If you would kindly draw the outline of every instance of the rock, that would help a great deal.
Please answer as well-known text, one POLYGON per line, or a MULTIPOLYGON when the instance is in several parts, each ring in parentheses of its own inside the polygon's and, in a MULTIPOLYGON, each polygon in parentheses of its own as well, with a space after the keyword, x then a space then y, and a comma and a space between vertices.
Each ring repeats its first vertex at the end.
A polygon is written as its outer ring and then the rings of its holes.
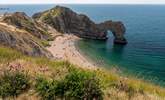
POLYGON ((106 21, 102 23, 98 24, 98 25, 101 29, 102 30, 104 31, 109 30, 112 32, 115 38, 114 41, 115 44, 127 44, 127 40, 125 39, 124 34, 126 31, 126 29, 123 23, 119 21, 117 22, 112 21, 110 20, 111 21, 106 21))
POLYGON ((100 31, 94 23, 86 16, 81 14, 82 15, 79 15, 68 8, 60 7, 61 6, 57 6, 54 8, 49 10, 42 13, 38 13, 33 15, 33 18, 45 23, 49 24, 50 25, 56 29, 58 31, 62 33, 72 33, 80 37, 84 38, 101 39, 106 39, 106 34, 100 31))
POLYGON ((40 39, 44 39, 46 40, 50 38, 50 34, 48 34, 46 26, 45 26, 41 23, 39 23, 35 21, 31 18, 27 16, 24 12, 16 12, 14 13, 8 13, 3 16, 2 21, 2 22, 6 23, 10 25, 12 25, 18 28, 23 29, 27 31, 33 35, 34 36, 40 39))
POLYGON ((29 33, 28 32, 17 29, 15 27, 7 26, 9 25, 4 25, 0 24, 0 45, 4 45, 5 46, 10 47, 19 51, 20 51, 25 54, 28 55, 32 56, 45 57, 51 58, 52 56, 39 42, 39 40, 38 42, 36 38, 29 33))
POLYGON ((114 41, 114 43, 121 44, 126 44, 127 42, 125 38, 124 37, 125 29, 126 31, 124 24, 121 22, 106 21, 102 23, 98 24, 95 23, 91 20, 85 15, 81 14, 78 14, 74 12, 70 9, 65 7, 57 6, 49 10, 42 12, 34 14, 33 17, 36 20, 40 22, 42 22, 52 26, 53 27, 58 31, 62 33, 65 33, 70 34, 68 33, 74 34, 82 38, 97 39, 106 40, 107 38, 107 34, 108 30, 112 31, 113 34, 115 38, 114 41))

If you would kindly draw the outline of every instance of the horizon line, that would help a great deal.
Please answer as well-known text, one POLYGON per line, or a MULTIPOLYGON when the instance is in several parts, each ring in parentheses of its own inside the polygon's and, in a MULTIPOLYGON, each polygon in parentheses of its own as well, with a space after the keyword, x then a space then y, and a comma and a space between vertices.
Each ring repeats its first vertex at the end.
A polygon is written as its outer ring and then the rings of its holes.
POLYGON ((54 5, 52 4, 59 5, 165 5, 165 3, 0 3, 0 5, 54 5))

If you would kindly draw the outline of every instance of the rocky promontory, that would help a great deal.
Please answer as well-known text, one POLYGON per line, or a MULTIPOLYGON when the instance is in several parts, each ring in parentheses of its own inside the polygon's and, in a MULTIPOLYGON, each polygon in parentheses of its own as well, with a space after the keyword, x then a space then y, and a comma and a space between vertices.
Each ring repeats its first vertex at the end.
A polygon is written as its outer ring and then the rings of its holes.
POLYGON ((113 34, 115 38, 114 41, 114 43, 119 44, 126 44, 127 42, 124 36, 124 34, 126 30, 124 24, 121 22, 117 22, 109 20, 102 23, 97 24, 90 19, 90 18, 85 15, 81 14, 78 14, 70 9, 65 7, 57 6, 49 10, 42 12, 37 13, 33 15, 33 18, 39 22, 42 22, 47 24, 53 27, 58 31, 62 33, 71 33, 76 35, 82 38, 96 39, 100 39, 103 40, 107 39, 107 35, 108 31, 111 31, 113 34))

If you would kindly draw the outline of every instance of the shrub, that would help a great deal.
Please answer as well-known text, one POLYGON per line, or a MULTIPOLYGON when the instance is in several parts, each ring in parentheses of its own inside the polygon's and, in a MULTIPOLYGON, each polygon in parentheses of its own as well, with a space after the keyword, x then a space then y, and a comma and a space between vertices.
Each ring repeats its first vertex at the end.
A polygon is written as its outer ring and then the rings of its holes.
POLYGON ((75 100, 79 99, 84 100, 84 99, 91 100, 93 99, 100 100, 102 99, 103 91, 102 93, 101 88, 99 82, 99 81, 95 76, 94 74, 88 72, 82 71, 74 71, 72 72, 68 75, 66 77, 64 81, 65 85, 65 91, 66 89, 65 97, 68 98, 77 99, 75 100))
POLYGON ((55 38, 50 36, 47 40, 48 41, 53 41, 54 39, 55 38))
POLYGON ((17 96, 26 90, 30 87, 29 78, 26 73, 25 75, 23 72, 16 71, 14 72, 8 71, 4 71, 4 72, 0 77, 0 96, 3 98, 10 96, 14 96, 13 97, 17 96))
POLYGON ((56 97, 56 93, 55 89, 56 91, 56 86, 57 86, 55 81, 47 81, 46 79, 42 78, 38 78, 36 81, 36 86, 35 84, 36 89, 39 94, 40 95, 41 95, 44 100, 54 100, 56 97))
POLYGON ((46 47, 50 46, 49 42, 45 40, 41 41, 41 42, 44 47, 46 47))
POLYGON ((98 100, 102 100, 103 98, 103 93, 100 86, 99 81, 93 74, 87 72, 81 71, 76 71, 78 70, 74 71, 73 71, 66 76, 63 80, 58 81, 52 80, 48 81, 42 78, 37 79, 36 86, 36 88, 39 93, 43 98, 45 100, 53 100, 59 98, 63 99, 80 100, 94 100, 92 99, 98 100))

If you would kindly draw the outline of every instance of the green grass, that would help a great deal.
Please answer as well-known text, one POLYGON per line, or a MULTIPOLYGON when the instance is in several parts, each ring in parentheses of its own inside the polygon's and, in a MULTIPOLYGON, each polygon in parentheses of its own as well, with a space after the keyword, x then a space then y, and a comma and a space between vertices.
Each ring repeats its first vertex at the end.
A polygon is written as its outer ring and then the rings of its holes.
POLYGON ((7 48, 2 46, 0 46, 0 63, 5 62, 9 62, 15 60, 19 58, 22 58, 24 55, 23 54, 18 52, 15 50, 11 48, 7 48))
MULTIPOLYGON (((120 75, 111 71, 109 71, 102 69, 95 70, 83 69, 74 65, 71 64, 67 61, 56 61, 45 58, 41 58, 33 57, 26 56, 10 48, 5 48, 7 47, 0 46, 0 63, 3 64, 19 59, 29 62, 30 62, 29 66, 33 65, 38 66, 48 66, 53 74, 51 77, 47 78, 48 77, 42 78, 45 80, 39 80, 44 82, 42 83, 44 84, 39 84, 37 88, 40 88, 37 90, 39 94, 45 93, 44 92, 48 89, 44 90, 46 85, 47 88, 47 84, 50 89, 58 88, 57 87, 59 82, 64 85, 70 88, 65 89, 65 93, 63 93, 63 95, 71 97, 73 95, 76 99, 79 92, 84 92, 81 90, 85 90, 83 87, 85 83, 84 82, 89 79, 89 83, 93 85, 90 86, 95 86, 96 84, 96 87, 89 87, 95 89, 98 91, 101 90, 104 92, 104 96, 106 96, 106 91, 114 90, 119 92, 123 92, 127 94, 127 96, 134 96, 134 94, 142 94, 140 95, 148 94, 160 97, 165 98, 165 88, 158 86, 155 85, 146 81, 131 77, 127 78, 120 75), (78 88, 74 88, 74 84, 76 87, 80 87, 78 88), (97 85, 99 88, 98 90, 96 89, 97 85), (92 78, 94 75, 94 79, 92 78)), ((52 92, 54 94, 46 94, 49 95, 53 95, 56 93, 52 92)), ((60 87, 63 88, 63 87, 64 86, 60 87)), ((82 94, 81 97, 83 97, 82 94)), ((59 98, 59 93, 58 96, 59 98)))
POLYGON ((131 77, 128 78, 124 77, 121 76, 116 73, 110 71, 104 70, 98 70, 93 72, 96 73, 96 74, 100 79, 105 89, 114 88, 118 90, 123 91, 129 94, 132 93, 138 93, 142 94, 147 93, 160 96, 160 97, 165 98, 165 88, 163 87, 157 86, 153 84, 143 80, 131 77))

